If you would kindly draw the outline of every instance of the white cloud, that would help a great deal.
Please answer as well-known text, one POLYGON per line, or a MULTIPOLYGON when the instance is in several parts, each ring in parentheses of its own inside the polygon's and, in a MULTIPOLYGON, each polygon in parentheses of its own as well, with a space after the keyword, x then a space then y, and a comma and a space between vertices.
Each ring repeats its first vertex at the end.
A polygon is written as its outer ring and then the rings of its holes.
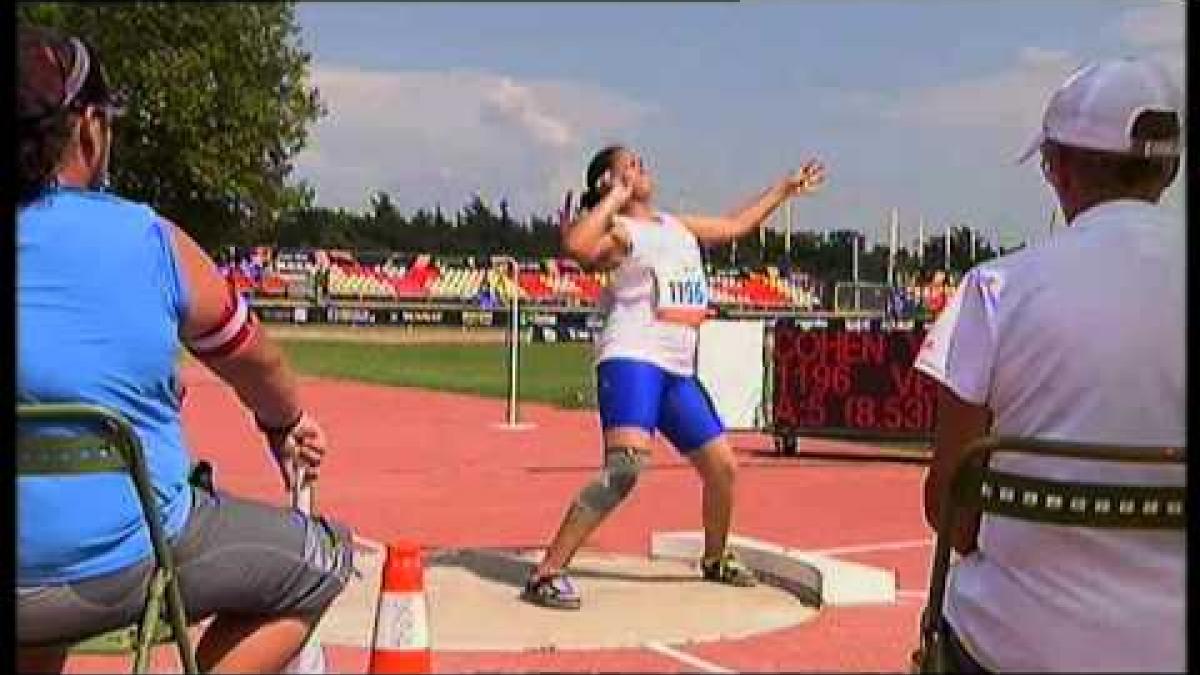
POLYGON ((316 184, 319 205, 357 208, 366 205, 369 193, 379 188, 391 192, 402 209, 439 203, 453 210, 478 190, 491 199, 507 198, 514 212, 548 212, 557 206, 563 192, 579 183, 590 148, 611 138, 630 133, 654 108, 617 93, 580 83, 551 80, 520 80, 504 75, 475 71, 368 71, 349 68, 315 68, 313 78, 330 113, 315 126, 309 147, 297 158, 298 174, 316 184))
MULTIPOLYGON (((857 93, 861 105, 876 108, 884 118, 914 126, 935 128, 979 129, 988 138, 1009 146, 1022 143, 1027 135, 1038 126, 1046 100, 1071 72, 1088 59, 1066 51, 1027 45, 1018 52, 1012 62, 994 71, 942 84, 889 94, 857 93)), ((1096 57, 1136 56, 1156 61, 1165 66, 1180 87, 1184 87, 1184 9, 1182 3, 1167 0, 1128 10, 1120 14, 1110 26, 1126 48, 1120 53, 1097 54, 1096 57)))
MULTIPOLYGON (((888 124, 865 127, 861 135, 883 142, 902 137, 911 157, 925 165, 940 167, 941 178, 923 177, 903 193, 875 199, 879 207, 891 200, 910 205, 935 218, 970 220, 990 219, 1007 237, 1038 230, 1042 219, 1033 205, 1039 196, 1048 208, 1054 200, 1039 179, 1036 167, 1015 167, 1012 163, 1039 126, 1046 101, 1068 74, 1087 60, 1130 55, 1152 59, 1165 66, 1180 86, 1184 86, 1184 18, 1181 3, 1162 2, 1115 13, 1107 27, 1110 47, 1077 52, 1031 45, 1015 51, 1008 60, 986 71, 928 86, 882 91, 846 91, 836 95, 837 103, 858 115, 884 119, 888 124), (928 185, 939 186, 930 198, 928 185)), ((865 183, 862 192, 879 194, 879 184, 894 184, 894 178, 870 175, 857 178, 865 183)), ((1181 188, 1174 188, 1166 194, 1169 205, 1176 201, 1181 188)), ((882 160, 880 171, 897 172, 895 167, 882 160)), ((855 204, 845 204, 838 208, 849 213, 855 204)), ((865 210, 882 213, 881 207, 865 210)))
POLYGON ((1183 3, 1174 1, 1163 1, 1130 10, 1122 14, 1114 24, 1114 28, 1124 43, 1130 47, 1132 54, 1157 61, 1165 67, 1181 88, 1185 88, 1185 26, 1186 20, 1183 3))
POLYGON ((1132 46, 1147 48, 1183 48, 1184 42, 1185 12, 1183 3, 1178 0, 1166 0, 1127 11, 1118 19, 1117 26, 1123 39, 1132 46))
POLYGON ((1046 98, 1080 62, 1067 52, 1027 46, 1018 53, 1015 63, 999 71, 957 81, 902 93, 892 99, 891 105, 884 108, 884 115, 895 120, 921 125, 936 126, 1005 128, 1026 131, 1036 128, 1046 98))
POLYGON ((486 93, 483 110, 485 114, 504 123, 511 123, 517 128, 524 131, 537 141, 555 149, 559 149, 572 145, 575 140, 575 134, 566 121, 546 112, 539 103, 536 95, 530 87, 516 84, 508 77, 500 79, 496 87, 486 93))

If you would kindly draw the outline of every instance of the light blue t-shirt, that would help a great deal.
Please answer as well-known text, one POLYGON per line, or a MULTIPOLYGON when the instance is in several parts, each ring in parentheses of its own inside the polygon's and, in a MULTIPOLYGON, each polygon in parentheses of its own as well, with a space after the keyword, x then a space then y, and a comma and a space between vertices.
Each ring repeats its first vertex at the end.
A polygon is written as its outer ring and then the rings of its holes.
MULTIPOLYGON (((181 532, 192 505, 187 478, 190 463, 183 436, 175 382, 180 328, 189 300, 175 258, 169 227, 151 208, 104 193, 59 187, 17 210, 17 399, 19 403, 80 402, 102 405, 119 411, 130 420, 143 445, 151 481, 169 538, 181 532)), ((152 546, 130 478, 119 474, 22 477, 18 482, 18 586, 78 581, 119 571, 152 555, 152 546)))

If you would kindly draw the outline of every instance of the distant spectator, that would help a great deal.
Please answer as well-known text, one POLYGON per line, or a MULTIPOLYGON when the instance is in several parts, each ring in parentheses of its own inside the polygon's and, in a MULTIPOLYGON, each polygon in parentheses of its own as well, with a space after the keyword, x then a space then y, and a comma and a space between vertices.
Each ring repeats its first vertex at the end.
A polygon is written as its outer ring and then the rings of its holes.
POLYGON ((885 308, 885 316, 888 320, 897 321, 906 318, 905 313, 906 307, 905 296, 903 287, 897 285, 889 288, 885 308))
POLYGON ((476 301, 480 304, 483 309, 494 309, 497 305, 496 298, 489 282, 485 276, 476 295, 476 301))
POLYGON ((249 266, 249 277, 257 286, 263 282, 265 268, 260 255, 256 255, 251 258, 249 266))
POLYGON ((932 278, 925 290, 925 306, 935 319, 940 314, 946 306, 947 298, 947 289, 946 273, 940 270, 934 273, 932 278))
POLYGON ((314 299, 319 306, 323 306, 328 298, 329 294, 329 279, 330 271, 328 265, 318 267, 311 273, 311 277, 313 285, 313 293, 314 299))

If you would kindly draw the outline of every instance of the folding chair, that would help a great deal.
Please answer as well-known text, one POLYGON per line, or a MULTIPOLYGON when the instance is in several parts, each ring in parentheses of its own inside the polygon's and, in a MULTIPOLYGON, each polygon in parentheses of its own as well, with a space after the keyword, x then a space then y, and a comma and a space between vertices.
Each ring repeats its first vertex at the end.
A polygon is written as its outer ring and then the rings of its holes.
POLYGON ((1030 477, 989 468, 991 456, 997 452, 1036 456, 1162 464, 1183 464, 1186 460, 1186 448, 1089 444, 1010 437, 987 437, 972 443, 951 480, 951 489, 939 512, 939 530, 933 560, 927 604, 921 618, 920 646, 913 659, 918 673, 947 673, 951 665, 946 637, 940 626, 951 552, 951 536, 957 510, 961 508, 977 509, 984 513, 1046 524, 1109 529, 1185 529, 1186 486, 1140 485, 1068 482, 1030 477))
POLYGON ((78 652, 134 652, 133 673, 146 673, 150 644, 174 641, 185 673, 198 673, 195 656, 190 644, 177 571, 161 522, 160 512, 154 499, 140 441, 129 423, 120 414, 99 406, 83 404, 18 405, 18 476, 72 475, 98 473, 122 473, 131 476, 151 538, 156 563, 148 590, 141 620, 136 624, 95 636, 71 645, 70 650, 78 652), (65 435, 36 434, 32 427, 50 425, 86 425, 89 430, 65 435), (162 622, 165 608, 167 623, 162 622))

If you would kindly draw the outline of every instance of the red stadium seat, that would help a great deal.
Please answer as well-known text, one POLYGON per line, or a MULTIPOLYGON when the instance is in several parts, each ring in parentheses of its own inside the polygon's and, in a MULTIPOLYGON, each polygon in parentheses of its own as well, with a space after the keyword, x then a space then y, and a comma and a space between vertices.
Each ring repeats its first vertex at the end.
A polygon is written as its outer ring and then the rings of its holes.
POLYGON ((542 280, 537 272, 532 272, 522 271, 518 277, 518 282, 521 288, 531 299, 538 300, 542 300, 551 296, 553 292, 542 280))

